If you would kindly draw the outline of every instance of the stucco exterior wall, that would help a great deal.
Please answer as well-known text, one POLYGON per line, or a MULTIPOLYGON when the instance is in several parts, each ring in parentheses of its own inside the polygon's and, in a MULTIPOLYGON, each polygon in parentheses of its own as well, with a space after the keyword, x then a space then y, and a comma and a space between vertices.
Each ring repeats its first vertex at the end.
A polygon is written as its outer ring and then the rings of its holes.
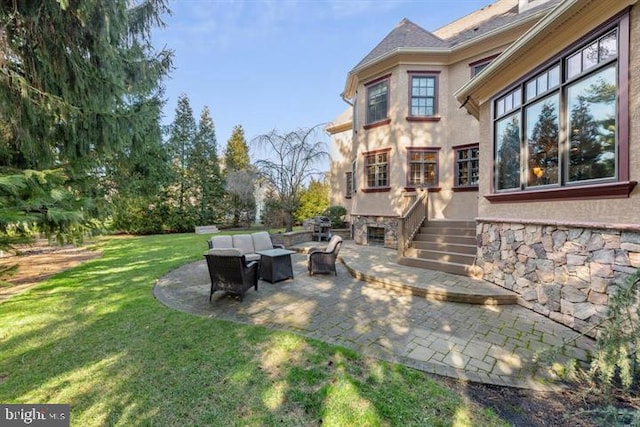
MULTIPOLYGON (((485 218, 511 220, 515 219, 561 223, 592 224, 592 225, 635 224, 640 225, 640 188, 636 186, 629 198, 615 199, 581 200, 544 201, 513 203, 492 203, 482 196, 491 194, 490 180, 481 178, 478 217, 485 218)), ((631 181, 640 181, 640 32, 640 13, 637 5, 631 10, 629 81, 630 118, 629 123, 629 169, 631 181)), ((493 167, 492 124, 490 109, 490 101, 481 105, 480 116, 481 130, 480 165, 482 173, 489 177, 493 167)))
POLYGON ((351 172, 351 162, 353 158, 351 151, 352 147, 352 131, 350 128, 341 132, 331 133, 330 157, 331 161, 330 168, 331 172, 330 179, 330 206, 344 206, 349 213, 352 207, 351 204, 352 199, 346 197, 347 193, 347 172, 351 172))
MULTIPOLYGON (((489 101, 480 105, 480 166, 483 173, 480 183, 479 216, 477 223, 478 254, 476 264, 483 270, 485 279, 515 291, 521 296, 522 304, 561 323, 592 335, 597 331, 593 328, 602 320, 610 297, 627 276, 640 267, 640 189, 636 187, 627 198, 543 201, 512 203, 491 203, 483 196, 491 194, 490 176, 493 165, 492 120, 489 101)), ((630 11, 629 109, 629 180, 640 181, 640 24, 640 6, 636 5, 630 11)))

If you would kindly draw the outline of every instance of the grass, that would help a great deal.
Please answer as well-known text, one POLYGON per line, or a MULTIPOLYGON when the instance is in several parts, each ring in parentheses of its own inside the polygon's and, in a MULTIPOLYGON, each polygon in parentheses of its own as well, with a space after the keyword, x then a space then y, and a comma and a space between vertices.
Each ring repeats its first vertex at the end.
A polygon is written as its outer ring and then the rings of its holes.
POLYGON ((100 240, 96 245, 105 255, 53 277, 39 285, 0 304, 0 403, 65 403, 71 405, 71 426, 132 426, 136 425, 189 426, 484 426, 507 425, 491 411, 471 403, 422 373, 397 365, 362 357, 352 351, 288 333, 193 316, 167 308, 153 298, 152 289, 155 280, 181 264, 201 259, 208 236, 191 234, 136 237, 113 237, 100 240))

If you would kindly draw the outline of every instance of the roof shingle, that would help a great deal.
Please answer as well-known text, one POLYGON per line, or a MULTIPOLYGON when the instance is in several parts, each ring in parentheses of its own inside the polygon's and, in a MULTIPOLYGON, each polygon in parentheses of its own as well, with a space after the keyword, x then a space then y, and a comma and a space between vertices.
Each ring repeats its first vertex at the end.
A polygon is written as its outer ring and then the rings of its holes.
POLYGON ((368 62, 384 55, 399 48, 445 48, 449 46, 448 43, 405 18, 367 55, 353 68, 356 68, 368 62))
POLYGON ((426 51, 433 49, 452 48, 460 44, 500 28, 520 19, 523 19, 551 6, 557 5, 562 0, 548 0, 540 5, 527 10, 521 13, 518 10, 518 2, 511 0, 499 0, 493 4, 501 6, 491 9, 491 5, 476 12, 465 18, 448 25, 438 30, 450 36, 446 38, 441 38, 405 18, 370 52, 355 66, 354 70, 389 53, 402 48, 420 48, 426 51), (460 28, 459 32, 454 31, 456 26, 460 28))

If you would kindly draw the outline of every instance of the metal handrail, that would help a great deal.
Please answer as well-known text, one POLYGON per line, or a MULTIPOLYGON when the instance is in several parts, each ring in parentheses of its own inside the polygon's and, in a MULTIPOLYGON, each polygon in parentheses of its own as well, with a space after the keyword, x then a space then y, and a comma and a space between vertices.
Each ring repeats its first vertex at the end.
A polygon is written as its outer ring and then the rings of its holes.
POLYGON ((402 257, 417 232, 422 225, 427 216, 427 212, 428 190, 422 190, 414 202, 398 220, 398 257, 402 257))

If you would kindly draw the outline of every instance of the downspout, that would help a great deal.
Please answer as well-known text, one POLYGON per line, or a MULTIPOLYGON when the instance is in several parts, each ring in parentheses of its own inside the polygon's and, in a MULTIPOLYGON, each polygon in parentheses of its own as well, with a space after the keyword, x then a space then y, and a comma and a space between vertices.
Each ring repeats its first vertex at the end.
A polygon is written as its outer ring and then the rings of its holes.
POLYGON ((343 101, 349 105, 353 107, 353 104, 350 99, 346 98, 347 97, 343 94, 345 93, 341 93, 341 95, 340 95, 343 101))

